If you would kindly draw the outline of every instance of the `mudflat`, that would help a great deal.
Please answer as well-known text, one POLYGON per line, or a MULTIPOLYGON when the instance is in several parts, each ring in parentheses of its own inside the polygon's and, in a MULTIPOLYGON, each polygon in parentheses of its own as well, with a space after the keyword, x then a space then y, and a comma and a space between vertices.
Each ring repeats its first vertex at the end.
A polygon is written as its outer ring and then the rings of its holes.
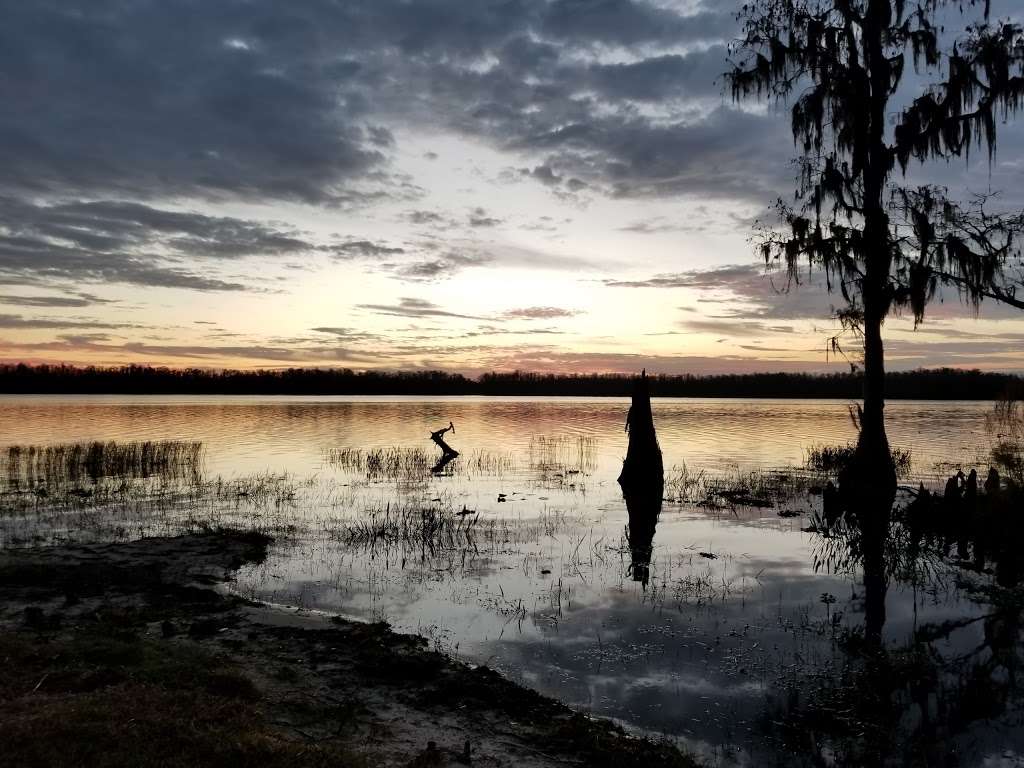
POLYGON ((103 545, 67 545, 0 552, 0 764, 28 766, 198 765, 493 766, 694 766, 693 761, 670 745, 629 736, 612 723, 587 717, 511 682, 486 667, 472 667, 429 649, 424 638, 394 633, 386 624, 364 624, 318 614, 295 614, 244 600, 226 588, 234 570, 244 563, 261 562, 271 541, 265 535, 232 530, 205 530, 190 534, 103 545))

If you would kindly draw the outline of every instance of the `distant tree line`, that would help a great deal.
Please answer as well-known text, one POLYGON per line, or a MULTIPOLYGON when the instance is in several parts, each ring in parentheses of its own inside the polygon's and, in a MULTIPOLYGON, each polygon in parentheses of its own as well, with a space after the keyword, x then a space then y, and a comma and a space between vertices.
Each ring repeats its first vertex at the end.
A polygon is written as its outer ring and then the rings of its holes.
MULTIPOLYGON (((81 367, 62 365, 1 364, 0 369, 0 394, 168 394, 295 395, 467 395, 508 396, 628 396, 632 391, 632 377, 624 374, 545 374, 528 372, 486 373, 475 379, 456 373, 437 371, 354 371, 350 369, 295 368, 270 370, 217 370, 139 366, 109 367, 81 367)), ((649 376, 651 395, 658 397, 831 398, 858 399, 863 389, 860 374, 758 373, 752 374, 649 376)), ((888 373, 886 386, 890 397, 902 399, 995 399, 1024 386, 1022 377, 1008 374, 946 368, 888 373)))

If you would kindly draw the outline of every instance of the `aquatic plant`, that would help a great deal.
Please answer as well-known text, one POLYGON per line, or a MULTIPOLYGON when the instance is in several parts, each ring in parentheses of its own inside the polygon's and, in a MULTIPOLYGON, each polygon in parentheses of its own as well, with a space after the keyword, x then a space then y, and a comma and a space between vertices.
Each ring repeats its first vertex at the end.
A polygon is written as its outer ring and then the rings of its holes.
MULTIPOLYGON (((852 465, 856 451, 856 445, 848 444, 840 446, 814 446, 807 450, 805 462, 806 468, 812 471, 827 474, 838 474, 852 465)), ((892 461, 896 471, 897 477, 906 477, 910 473, 912 464, 910 451, 894 447, 891 451, 892 461)))
POLYGON ((596 440, 592 436, 582 435, 560 435, 552 436, 541 435, 532 437, 529 444, 529 463, 531 469, 546 473, 571 473, 576 474, 592 472, 596 465, 596 440))
POLYGON ((986 427, 993 440, 992 453, 992 460, 998 466, 1013 480, 1019 485, 1024 485, 1024 400, 1024 388, 1016 388, 1007 391, 994 405, 992 410, 986 417, 986 427))
POLYGON ((741 507, 764 508, 774 507, 807 491, 815 484, 816 479, 798 468, 748 470, 738 467, 726 472, 710 473, 703 470, 696 472, 691 471, 684 462, 665 470, 665 496, 668 501, 711 507, 741 507))
MULTIPOLYGON (((363 474, 368 482, 393 481, 410 483, 427 481, 431 474, 431 468, 436 464, 436 456, 420 448, 398 447, 367 449, 345 447, 327 449, 324 453, 324 459, 331 466, 346 472, 363 474)), ((446 466, 446 474, 465 474, 473 471, 482 474, 499 475, 516 470, 516 463, 512 453, 484 450, 477 450, 463 454, 446 466)))
POLYGON ((167 441, 151 441, 126 443, 93 441, 39 446, 11 445, 0 456, 0 480, 12 489, 55 486, 85 482, 95 483, 101 479, 175 478, 196 477, 201 473, 203 449, 201 442, 167 441))

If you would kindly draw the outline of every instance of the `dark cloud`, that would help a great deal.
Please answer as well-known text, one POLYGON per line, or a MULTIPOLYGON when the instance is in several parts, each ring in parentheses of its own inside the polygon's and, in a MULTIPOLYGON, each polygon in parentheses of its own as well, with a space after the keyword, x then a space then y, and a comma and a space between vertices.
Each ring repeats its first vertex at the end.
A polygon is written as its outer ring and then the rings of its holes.
POLYGON ((198 345, 148 344, 137 342, 118 344, 99 343, 106 340, 102 335, 87 334, 83 335, 63 335, 57 341, 32 344, 12 342, 0 340, 0 350, 10 350, 57 355, 58 360, 70 360, 77 354, 88 354, 90 359, 122 360, 126 358, 147 359, 175 359, 214 360, 228 358, 296 364, 321 362, 339 365, 352 365, 378 363, 388 355, 384 353, 369 353, 338 346, 275 346, 256 343, 249 345, 198 345))
MULTIPOLYGON (((322 32, 327 40, 351 14, 324 2, 290 10, 269 1, 238 6, 183 2, 80 0, 63 3, 23 3, 11 0, 0 3, 5 22, 0 32, 0 69, 5 72, 0 91, 6 106, 0 119, 0 163, 5 169, 2 186, 45 193, 151 197, 157 195, 273 197, 319 200, 343 197, 342 187, 378 168, 385 158, 375 145, 376 134, 361 127, 366 97, 345 87, 360 66, 311 44, 322 32), (317 25, 317 11, 323 12, 326 29, 317 25)), ((338 35, 336 50, 344 50, 346 35, 338 35)))
POLYGON ((720 94, 727 53, 724 45, 715 45, 683 55, 675 54, 658 55, 635 62, 623 64, 596 64, 589 67, 586 79, 593 88, 607 98, 618 101, 660 102, 666 99, 676 98, 683 92, 689 97, 712 97, 720 94))
POLYGON ((580 311, 556 307, 546 306, 536 306, 532 307, 517 308, 508 310, 503 313, 503 317, 514 319, 549 319, 573 317, 581 314, 580 311))
POLYGON ((488 215, 487 211, 481 207, 477 207, 470 211, 468 219, 469 226, 475 228, 481 228, 494 227, 503 223, 502 219, 494 217, 488 215))
POLYGON ((702 320, 688 320, 679 323, 685 330, 696 333, 706 333, 726 336, 731 338, 793 333, 795 329, 789 325, 772 325, 754 321, 702 320))
POLYGON ((450 251, 439 257, 405 264, 386 263, 381 265, 384 269, 389 270, 396 279, 418 282, 423 281, 434 281, 450 277, 466 268, 487 265, 494 261, 493 256, 484 252, 468 250, 464 251, 450 251))
POLYGON ((562 178, 555 174, 555 173, 549 165, 541 165, 534 168, 530 173, 533 178, 548 186, 556 185, 561 183, 562 178))
POLYGON ((668 221, 663 217, 653 217, 653 218, 638 220, 619 228, 619 231, 629 232, 635 234, 658 234, 668 232, 677 232, 682 230, 683 228, 679 223, 668 221))
POLYGON ((0 304, 25 307, 74 308, 78 308, 110 302, 90 294, 79 294, 74 296, 38 296, 0 295, 0 304))
POLYGON ((763 278, 764 269, 748 265, 728 265, 707 269, 699 269, 678 273, 661 274, 642 280, 606 280, 605 284, 610 287, 631 288, 709 288, 734 290, 737 285, 749 285, 752 279, 763 278))
MULTIPOLYGON (((727 68, 725 45, 738 35, 738 3, 688 3, 677 9, 653 0, 437 0, 415 3, 398 0, 311 0, 300 4, 258 0, 241 3, 202 3, 185 0, 67 0, 61 3, 0 0, 5 22, 0 33, 0 92, 6 108, 0 118, 0 190, 62 197, 291 199, 349 204, 421 195, 388 164, 399 135, 422 128, 466 135, 524 155, 540 181, 561 189, 627 196, 693 196, 765 201, 791 188, 791 141, 786 111, 764 113, 726 105, 718 75, 727 68)), ((1003 130, 1005 152, 1020 148, 1020 136, 1003 130)))
MULTIPOLYGON (((668 289, 688 288, 700 291, 700 314, 704 332, 744 335, 742 323, 748 323, 748 330, 756 329, 759 333, 788 333, 792 328, 777 321, 806 321, 833 325, 835 309, 845 303, 835 284, 830 291, 822 272, 803 273, 794 278, 784 271, 767 270, 762 264, 740 264, 656 275, 640 280, 604 280, 606 286, 619 288, 668 289)), ((974 317, 973 307, 963 304, 955 294, 939 297, 929 305, 924 325, 920 330, 926 329, 928 323, 956 318, 974 317)), ((1021 318, 1020 311, 995 302, 982 303, 978 317, 989 320, 1021 318)), ((684 326, 696 330, 698 321, 685 320, 684 326)), ((943 333, 961 333, 958 329, 939 331, 943 333)), ((693 307, 680 307, 685 311, 693 311, 693 307)))
POLYGON ((378 314, 401 317, 419 318, 428 317, 444 317, 464 319, 484 319, 478 316, 456 313, 447 310, 429 301, 421 299, 405 297, 400 299, 399 303, 392 305, 370 304, 357 304, 356 307, 378 314))
POLYGON ((87 319, 61 318, 37 318, 11 314, 0 314, 0 329, 34 330, 43 329, 69 329, 73 328, 92 329, 140 329, 146 326, 130 323, 120 323, 87 319))
POLYGON ((392 247, 365 240, 357 240, 334 246, 330 246, 330 250, 336 255, 345 258, 353 258, 357 257, 366 258, 404 254, 406 250, 400 247, 392 247))
POLYGON ((731 13, 703 11, 692 15, 683 15, 667 8, 633 0, 553 0, 542 15, 541 30, 564 41, 589 44, 602 43, 609 45, 628 46, 643 43, 664 43, 674 45, 705 40, 721 39, 735 34, 735 23, 731 13))
POLYGON ((435 211, 421 210, 411 210, 403 214, 403 218, 417 225, 428 225, 437 226, 450 224, 450 220, 445 216, 435 211))
POLYGON ((565 178, 570 192, 594 185, 618 195, 701 193, 701 186, 747 195, 764 188, 763 163, 752 165, 751 136, 764 139, 763 119, 731 109, 700 113, 686 105, 695 98, 717 97, 716 73, 725 67, 724 41, 736 34, 731 8, 707 8, 688 13, 633 0, 483 0, 475 3, 447 0, 410 4, 400 0, 315 0, 299 5, 257 0, 239 5, 147 0, 128 4, 112 0, 73 0, 60 4, 2 1, 5 23, 0 33, 1 94, 7 107, 0 119, 1 188, 57 196, 268 198, 355 204, 420 195, 388 167, 397 127, 436 126, 554 158, 538 167, 565 178), (632 51, 626 63, 602 63, 598 52, 614 47, 632 51), (656 104, 665 114, 643 118, 633 107, 636 102, 656 104))
POLYGON ((251 256, 282 256, 314 250, 312 245, 284 226, 190 212, 169 211, 137 203, 116 201, 43 203, 22 202, 9 197, 0 197, 0 276, 11 282, 34 282, 41 278, 97 282, 118 282, 152 286, 187 288, 203 291, 235 291, 248 289, 242 284, 178 265, 183 258, 227 260, 251 256))

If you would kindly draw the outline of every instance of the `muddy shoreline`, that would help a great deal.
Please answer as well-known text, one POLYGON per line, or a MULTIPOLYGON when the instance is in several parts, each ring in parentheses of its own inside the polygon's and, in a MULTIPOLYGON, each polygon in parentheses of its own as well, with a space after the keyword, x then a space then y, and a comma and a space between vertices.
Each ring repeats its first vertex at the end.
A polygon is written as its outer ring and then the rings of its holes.
POLYGON ((0 762, 14 765, 117 765, 127 759, 147 765, 227 765, 258 760, 270 765, 478 766, 694 766, 672 746, 630 737, 612 723, 579 715, 561 704, 515 684, 484 667, 471 667, 428 649, 425 639, 394 633, 386 624, 366 624, 318 616, 298 616, 244 600, 223 588, 239 565, 263 560, 271 540, 263 535, 236 531, 207 532, 109 545, 71 545, 0 552, 0 762))

